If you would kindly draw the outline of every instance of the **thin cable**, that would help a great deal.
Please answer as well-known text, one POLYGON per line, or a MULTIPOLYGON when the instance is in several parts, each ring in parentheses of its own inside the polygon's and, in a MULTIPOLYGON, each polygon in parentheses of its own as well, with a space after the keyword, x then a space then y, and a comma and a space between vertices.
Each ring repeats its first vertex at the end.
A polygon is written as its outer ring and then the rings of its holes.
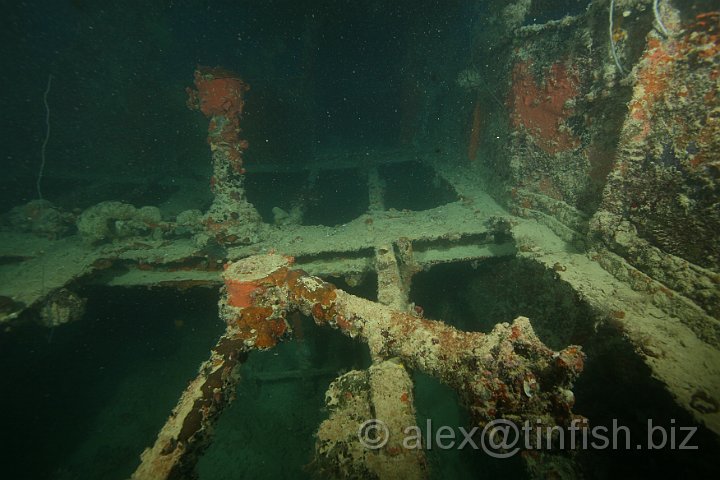
POLYGON ((51 83, 53 77, 51 73, 48 77, 47 86, 43 98, 44 104, 46 111, 45 119, 46 127, 46 135, 42 145, 41 154, 41 163, 36 184, 37 191, 39 200, 43 199, 41 188, 41 183, 46 162, 46 148, 50 138, 50 110, 48 102, 48 97, 51 87, 51 83))
POLYGON ((659 0, 654 0, 653 6, 653 10, 655 18, 657 25, 660 29, 664 36, 669 37, 669 32, 662 22, 659 10, 659 0))
POLYGON ((615 44, 613 36, 613 22, 614 4, 615 4, 614 0, 610 0, 609 17, 609 37, 611 48, 611 52, 614 59, 616 65, 621 75, 625 75, 624 69, 622 67, 616 52, 615 44))

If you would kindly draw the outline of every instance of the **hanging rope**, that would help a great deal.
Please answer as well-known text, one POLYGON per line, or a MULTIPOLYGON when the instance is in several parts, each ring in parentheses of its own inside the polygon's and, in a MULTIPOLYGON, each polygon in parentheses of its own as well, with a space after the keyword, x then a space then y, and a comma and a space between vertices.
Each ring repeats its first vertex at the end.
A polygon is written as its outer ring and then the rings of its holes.
POLYGON ((47 87, 44 93, 43 99, 46 112, 45 118, 46 128, 46 134, 42 145, 41 154, 41 163, 36 183, 38 197, 41 201, 43 198, 41 188, 41 182, 43 177, 46 160, 46 148, 50 138, 50 110, 48 102, 48 97, 51 87, 51 83, 53 77, 51 73, 48 77, 47 87))

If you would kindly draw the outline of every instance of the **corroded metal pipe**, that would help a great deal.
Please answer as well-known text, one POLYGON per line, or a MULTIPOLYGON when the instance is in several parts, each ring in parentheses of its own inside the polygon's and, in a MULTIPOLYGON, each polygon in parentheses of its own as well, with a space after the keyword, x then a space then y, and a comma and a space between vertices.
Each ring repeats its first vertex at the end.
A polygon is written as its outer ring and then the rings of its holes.
POLYGON ((351 295, 318 278, 290 268, 291 260, 278 255, 250 257, 228 265, 224 273, 226 295, 221 302, 221 315, 228 324, 236 326, 246 345, 261 348, 271 348, 289 327, 283 321, 289 311, 298 310, 313 317, 317 324, 331 326, 351 337, 358 337, 368 344, 373 355, 383 358, 399 357, 408 367, 421 370, 454 388, 478 425, 484 425, 495 419, 502 418, 518 422, 531 421, 533 425, 554 426, 567 426, 574 417, 571 411, 574 401, 571 386, 583 368, 584 356, 579 346, 570 346, 558 352, 549 349, 536 336, 527 318, 519 317, 510 324, 500 322, 489 334, 460 331, 440 321, 432 321, 351 295))
POLYGON ((131 478, 137 480, 152 479, 193 478, 195 464, 212 439, 213 427, 223 409, 231 402, 238 382, 238 370, 250 350, 272 348, 291 330, 284 318, 294 309, 312 317, 318 325, 328 325, 353 338, 359 338, 367 343, 374 358, 398 358, 408 367, 421 370, 441 380, 455 389, 479 427, 500 418, 518 422, 530 421, 535 426, 568 426, 574 417, 571 410, 573 404, 572 383, 582 370, 584 357, 579 347, 571 346, 559 352, 552 351, 537 338, 527 318, 519 317, 511 323, 500 323, 488 334, 460 331, 442 322, 429 320, 351 295, 299 269, 291 269, 292 259, 276 254, 251 257, 226 265, 220 311, 227 325, 226 331, 212 351, 210 358, 201 365, 197 377, 189 383, 154 444, 142 454, 142 462, 131 478))

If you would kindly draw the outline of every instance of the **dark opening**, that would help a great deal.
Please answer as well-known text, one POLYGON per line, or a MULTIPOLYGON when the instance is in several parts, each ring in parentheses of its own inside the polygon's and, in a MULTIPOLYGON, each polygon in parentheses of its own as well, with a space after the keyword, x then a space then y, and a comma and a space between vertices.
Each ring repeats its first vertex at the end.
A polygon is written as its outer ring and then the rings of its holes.
POLYGON ((411 292, 411 300, 422 306, 427 317, 443 320, 464 331, 489 332, 498 322, 510 322, 518 316, 529 317, 536 332, 542 341, 551 348, 560 349, 572 343, 582 343, 592 332, 594 315, 590 307, 581 301, 568 285, 558 280, 555 273, 532 261, 516 258, 496 258, 479 263, 476 268, 467 263, 440 265, 414 276, 411 292))
POLYGON ((421 211, 431 209, 457 200, 457 195, 452 187, 431 168, 419 162, 404 162, 399 164, 384 165, 379 168, 380 174, 385 183, 384 200, 386 209, 407 210, 421 211))
POLYGON ((369 203, 365 179, 355 170, 325 170, 310 178, 310 172, 303 171, 288 173, 275 172, 269 173, 252 173, 247 175, 245 186, 248 200, 256 207, 265 222, 273 224, 276 219, 273 210, 276 206, 289 214, 293 208, 300 208, 302 212, 300 223, 304 225, 318 225, 333 226, 349 222, 367 211, 369 203))
POLYGON ((306 193, 306 208, 303 218, 303 225, 320 225, 333 226, 346 223, 360 216, 368 210, 369 202, 366 181, 356 170, 349 170, 331 170, 321 171, 312 189, 306 193))
MULTIPOLYGON (((619 447, 578 449, 576 464, 585 479, 605 479, 622 477, 643 478, 708 477, 716 470, 717 436, 695 422, 690 414, 678 406, 662 384, 653 378, 650 370, 613 322, 601 323, 586 304, 550 271, 531 261, 519 259, 497 259, 484 262, 474 269, 468 264, 441 265, 415 276, 411 298, 422 305, 427 317, 440 318, 463 330, 488 332, 498 322, 511 321, 519 315, 528 316, 538 336, 551 348, 559 349, 570 343, 581 345, 587 356, 584 370, 577 381, 574 390, 576 402, 572 412, 588 419, 590 428, 600 426, 612 431, 614 423, 630 430, 630 448, 626 448, 624 432, 617 436, 619 447), (674 427, 677 438, 675 448, 648 449, 646 444, 651 425, 663 427, 667 433, 674 427), (681 427, 697 429, 691 443, 698 450, 678 449, 681 427)), ((441 419, 451 425, 468 420, 462 408, 456 414, 447 400, 455 395, 435 382, 416 376, 417 388, 418 421, 422 423, 429 416, 436 422, 441 419)), ((479 458, 458 455, 453 462, 474 472, 497 468, 498 474, 515 478, 527 478, 521 470, 507 460, 492 463, 479 452, 474 452, 479 458)), ((430 458, 447 457, 453 453, 432 452, 430 458)), ((658 431, 654 439, 656 445, 663 440, 658 431)), ((463 478, 462 473, 452 472, 454 478, 463 478)), ((582 439, 578 433, 576 446, 582 439)))
MULTIPOLYGON (((578 463, 583 477, 589 479, 633 478, 703 478, 715 476, 717 468, 717 454, 720 444, 717 435, 695 422, 690 413, 678 406, 663 384, 652 377, 652 373, 635 349, 613 325, 604 325, 582 346, 587 356, 584 371, 577 381, 574 389, 576 401, 573 411, 588 418, 591 425, 606 426, 612 432, 613 422, 630 430, 630 448, 626 448, 628 436, 619 430, 617 437, 618 448, 592 449, 579 452, 578 463), (648 435, 653 427, 663 427, 667 435, 665 448, 652 450, 647 448, 648 435), (687 443, 688 449, 678 448, 690 430, 695 430, 687 443), (671 431, 675 436, 675 446, 671 447, 671 431)), ((652 436, 654 444, 659 446, 663 434, 656 428, 652 436)))
POLYGON ((180 294, 174 290, 120 289, 93 286, 81 292, 88 300, 85 316, 80 321, 50 330, 28 324, 0 335, 0 375, 3 393, 0 397, 0 411, 4 412, 0 448, 3 453, 3 469, 7 478, 55 478, 60 480, 75 478, 128 478, 138 465, 140 452, 152 443, 189 380, 195 376, 198 364, 208 356, 211 347, 224 328, 218 318, 216 289, 196 289, 180 294))

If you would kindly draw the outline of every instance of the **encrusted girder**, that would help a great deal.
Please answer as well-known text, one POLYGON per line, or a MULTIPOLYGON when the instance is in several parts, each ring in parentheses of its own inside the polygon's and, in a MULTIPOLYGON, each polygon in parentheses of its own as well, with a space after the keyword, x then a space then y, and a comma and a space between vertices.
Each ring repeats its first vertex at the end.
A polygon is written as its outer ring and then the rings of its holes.
POLYGON ((432 321, 351 295, 318 278, 290 268, 290 262, 277 254, 260 257, 251 257, 228 265, 225 271, 225 297, 221 302, 221 314, 228 324, 238 326, 246 344, 264 348, 272 347, 288 329, 283 319, 290 310, 298 310, 311 315, 318 325, 329 325, 352 337, 358 337, 368 344, 373 355, 382 358, 398 357, 406 365, 438 378, 456 390, 479 426, 498 418, 551 426, 566 426, 574 417, 571 411, 574 401, 571 386, 583 368, 584 356, 579 347, 570 346, 558 352, 549 349, 536 336, 527 318, 519 317, 511 323, 499 323, 489 334, 460 331, 440 321, 432 321), (278 268, 261 278, 247 274, 254 267, 269 264, 278 268))

